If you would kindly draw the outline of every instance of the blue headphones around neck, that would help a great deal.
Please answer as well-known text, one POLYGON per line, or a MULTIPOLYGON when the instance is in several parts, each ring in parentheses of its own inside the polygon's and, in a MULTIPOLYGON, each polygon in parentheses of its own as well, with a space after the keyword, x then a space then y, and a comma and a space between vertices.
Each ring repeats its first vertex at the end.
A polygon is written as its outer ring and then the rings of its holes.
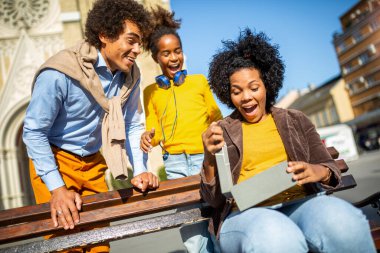
MULTIPOLYGON (((179 86, 184 83, 187 73, 187 71, 186 70, 183 70, 176 72, 173 78, 173 81, 176 86, 179 86)), ((171 85, 170 86, 170 82, 169 78, 164 75, 160 75, 155 78, 156 82, 160 88, 167 89, 169 89, 171 85)))

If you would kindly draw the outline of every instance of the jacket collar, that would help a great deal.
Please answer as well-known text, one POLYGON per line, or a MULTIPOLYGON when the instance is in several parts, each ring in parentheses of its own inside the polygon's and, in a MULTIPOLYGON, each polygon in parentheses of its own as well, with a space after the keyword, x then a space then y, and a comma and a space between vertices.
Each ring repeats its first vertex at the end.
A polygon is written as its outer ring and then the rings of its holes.
MULTIPOLYGON (((284 146, 290 161, 291 160, 296 161, 300 159, 297 154, 303 154, 305 150, 299 150, 302 146, 300 141, 298 135, 295 134, 297 131, 296 127, 288 115, 288 110, 272 106, 270 110, 284 146)), ((243 148, 242 137, 242 124, 243 118, 237 108, 232 114, 226 117, 225 124, 225 129, 226 133, 230 138, 234 145, 238 148, 239 154, 239 160, 238 165, 240 164, 242 157, 243 148)), ((237 168, 233 168, 234 171, 237 168)))
POLYGON ((239 148, 239 152, 242 151, 242 130, 241 123, 243 119, 243 118, 238 110, 236 109, 231 115, 226 118, 226 123, 227 121, 226 127, 226 131, 229 136, 230 137, 232 142, 239 148))
MULTIPOLYGON (((289 160, 292 161, 302 160, 298 154, 302 154, 306 153, 302 149, 303 145, 298 134, 297 133, 298 131, 292 119, 293 118, 288 116, 289 110, 284 109, 275 107, 272 107, 271 110, 272 115, 278 131, 284 146, 289 160)), ((302 127, 300 124, 298 127, 302 127)))

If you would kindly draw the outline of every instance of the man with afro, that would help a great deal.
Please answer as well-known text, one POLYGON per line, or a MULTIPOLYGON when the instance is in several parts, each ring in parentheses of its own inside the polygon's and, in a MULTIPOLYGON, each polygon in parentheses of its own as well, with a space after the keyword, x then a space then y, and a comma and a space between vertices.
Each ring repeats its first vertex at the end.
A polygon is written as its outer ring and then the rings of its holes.
MULTIPOLYGON (((135 60, 141 52, 141 46, 146 43, 146 39, 149 35, 150 15, 142 5, 132 0, 97 0, 89 12, 85 27, 85 39, 73 47, 61 51, 47 60, 40 68, 35 75, 31 100, 26 113, 23 136, 30 160, 30 169, 32 185, 37 203, 50 202, 52 222, 56 226, 62 226, 65 230, 72 229, 80 222, 81 196, 108 191, 105 179, 105 171, 108 167, 115 179, 127 179, 127 166, 131 165, 134 171, 134 176, 131 180, 132 185, 144 191, 158 187, 158 180, 156 176, 148 172, 146 166, 147 155, 139 149, 139 139, 144 130, 144 117, 140 101, 140 72, 135 60), (102 155, 99 151, 102 146, 102 155)), ((101 245, 77 250, 89 252, 109 252, 109 244, 101 245)))

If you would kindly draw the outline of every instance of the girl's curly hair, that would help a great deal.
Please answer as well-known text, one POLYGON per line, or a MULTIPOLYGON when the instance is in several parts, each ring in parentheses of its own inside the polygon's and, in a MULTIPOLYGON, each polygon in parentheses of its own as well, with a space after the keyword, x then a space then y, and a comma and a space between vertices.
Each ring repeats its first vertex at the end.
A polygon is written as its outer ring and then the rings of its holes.
POLYGON ((267 36, 263 33, 253 34, 249 28, 246 28, 240 35, 237 41, 222 41, 224 47, 213 56, 210 64, 208 77, 211 88, 222 103, 233 109, 235 108, 232 102, 230 94, 230 76, 237 71, 244 68, 253 68, 258 70, 266 89, 266 109, 268 112, 274 103, 283 84, 285 66, 279 54, 277 45, 271 45, 267 36))
POLYGON ((92 9, 89 11, 85 26, 85 31, 86 41, 97 48, 100 49, 102 43, 99 38, 99 35, 102 34, 106 37, 112 39, 117 39, 124 30, 125 20, 133 22, 140 30, 142 34, 142 42, 143 46, 147 47, 147 39, 150 35, 151 20, 150 13, 140 4, 133 0, 97 0, 94 4, 92 9))
POLYGON ((153 17, 152 27, 150 36, 148 39, 148 49, 151 51, 153 59, 157 60, 158 47, 157 45, 160 38, 165 35, 174 35, 179 41, 182 48, 182 43, 180 37, 177 32, 177 29, 179 29, 181 24, 181 19, 174 19, 175 12, 170 12, 160 6, 157 6, 156 9, 152 9, 151 13, 153 17))

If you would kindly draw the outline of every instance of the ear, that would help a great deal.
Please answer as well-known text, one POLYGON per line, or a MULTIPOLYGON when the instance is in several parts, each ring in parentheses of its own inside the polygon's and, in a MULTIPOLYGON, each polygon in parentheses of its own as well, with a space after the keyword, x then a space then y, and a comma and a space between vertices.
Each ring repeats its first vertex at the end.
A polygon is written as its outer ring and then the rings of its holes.
POLYGON ((110 41, 109 40, 106 36, 103 35, 103 34, 99 34, 98 36, 100 41, 104 44, 110 41))

